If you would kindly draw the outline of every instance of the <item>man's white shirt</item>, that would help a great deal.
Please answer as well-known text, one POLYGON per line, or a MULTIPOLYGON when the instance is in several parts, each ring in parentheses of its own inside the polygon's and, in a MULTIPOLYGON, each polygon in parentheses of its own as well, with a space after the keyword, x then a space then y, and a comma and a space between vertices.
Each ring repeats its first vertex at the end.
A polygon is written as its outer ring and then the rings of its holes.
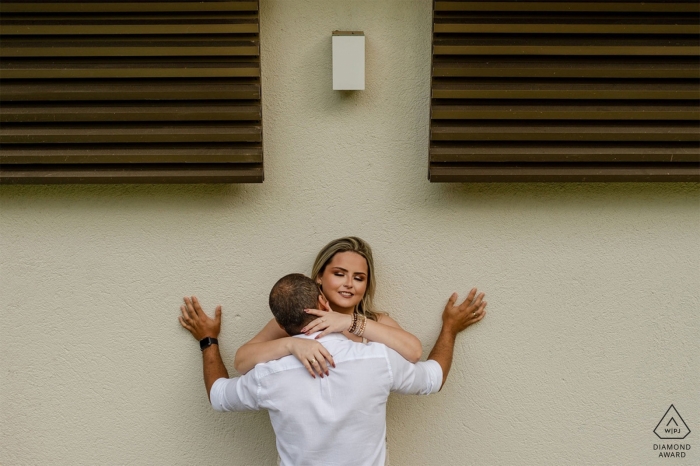
MULTIPOLYGON (((386 454, 386 402, 390 392, 427 395, 439 391, 442 381, 442 368, 433 360, 411 364, 393 350, 380 343, 364 344, 353 342, 341 334, 330 334, 319 340, 333 357, 337 368, 330 368, 330 376, 312 378, 299 360, 292 356, 258 365, 244 376, 230 379, 220 378, 211 387, 210 398, 213 408, 218 411, 238 411, 267 409, 276 435, 278 452, 283 466, 302 465, 384 465, 386 454)), ((314 338, 315 335, 296 335, 297 338, 314 338)))

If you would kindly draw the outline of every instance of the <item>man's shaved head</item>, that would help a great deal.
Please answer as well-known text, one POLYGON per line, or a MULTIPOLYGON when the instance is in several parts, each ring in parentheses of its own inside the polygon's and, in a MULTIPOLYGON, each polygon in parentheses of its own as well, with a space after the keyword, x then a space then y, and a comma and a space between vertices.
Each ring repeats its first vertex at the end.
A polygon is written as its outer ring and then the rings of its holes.
POLYGON ((276 320, 285 330, 290 335, 297 335, 305 325, 314 320, 316 316, 305 313, 304 309, 317 309, 320 291, 316 283, 310 278, 302 274, 290 274, 281 278, 272 288, 269 298, 269 305, 276 320))

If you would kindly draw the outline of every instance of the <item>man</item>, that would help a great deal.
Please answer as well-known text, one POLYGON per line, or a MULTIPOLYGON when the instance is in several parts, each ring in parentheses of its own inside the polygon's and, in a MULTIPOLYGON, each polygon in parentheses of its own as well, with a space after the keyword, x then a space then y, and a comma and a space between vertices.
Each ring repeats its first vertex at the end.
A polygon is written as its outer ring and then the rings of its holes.
MULTIPOLYGON (((302 364, 293 355, 258 365, 244 376, 230 379, 221 358, 216 338, 220 331, 221 307, 216 307, 215 319, 210 319, 202 310, 196 298, 186 299, 179 322, 201 343, 205 383, 212 407, 218 411, 237 411, 267 409, 277 438, 277 446, 282 465, 331 464, 358 465, 384 465, 386 453, 386 401, 391 391, 407 394, 430 394, 440 390, 450 370, 456 334, 483 318, 486 304, 474 288, 461 306, 455 306, 457 295, 453 294, 445 307, 440 335, 427 361, 411 364, 391 349, 379 343, 362 344, 353 342, 340 333, 329 334, 319 340, 332 355, 336 367, 325 378, 311 378, 302 364)), ((290 274, 279 280, 270 292, 270 307, 279 325, 296 338, 314 338, 315 334, 308 336, 299 333, 315 316, 303 312, 307 308, 324 308, 326 302, 313 280, 300 274, 290 274)))

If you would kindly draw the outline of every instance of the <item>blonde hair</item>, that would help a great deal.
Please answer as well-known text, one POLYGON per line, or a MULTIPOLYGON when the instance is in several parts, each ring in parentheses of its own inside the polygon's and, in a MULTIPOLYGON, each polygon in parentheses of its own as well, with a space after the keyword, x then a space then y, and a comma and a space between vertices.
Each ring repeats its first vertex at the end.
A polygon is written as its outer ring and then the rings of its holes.
POLYGON ((371 246, 363 240, 357 237, 344 237, 329 242, 318 254, 313 265, 311 276, 314 280, 318 280, 323 273, 327 265, 337 253, 346 252, 353 252, 359 254, 366 260, 368 269, 367 286, 365 293, 361 300, 354 309, 355 313, 362 314, 372 320, 377 321, 380 314, 384 314, 375 310, 373 305, 373 301, 376 284, 371 246))

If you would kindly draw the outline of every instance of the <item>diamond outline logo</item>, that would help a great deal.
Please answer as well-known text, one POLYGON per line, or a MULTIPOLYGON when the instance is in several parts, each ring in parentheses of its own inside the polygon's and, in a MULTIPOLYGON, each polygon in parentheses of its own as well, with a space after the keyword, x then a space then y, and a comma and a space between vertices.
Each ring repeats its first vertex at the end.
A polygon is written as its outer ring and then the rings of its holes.
POLYGON ((654 433, 661 439, 684 439, 691 431, 673 404, 672 403, 657 425, 654 430, 654 433), (679 432, 670 434, 663 431, 670 425, 673 430, 677 430, 679 432), (663 426, 662 424, 665 419, 666 420, 671 411, 671 416, 663 426), (686 432, 682 437, 680 436, 682 432, 682 428, 685 428, 686 432), (676 435, 674 436, 660 436, 659 431, 665 435, 676 435), (680 425, 676 419, 676 418, 680 419, 680 425))

